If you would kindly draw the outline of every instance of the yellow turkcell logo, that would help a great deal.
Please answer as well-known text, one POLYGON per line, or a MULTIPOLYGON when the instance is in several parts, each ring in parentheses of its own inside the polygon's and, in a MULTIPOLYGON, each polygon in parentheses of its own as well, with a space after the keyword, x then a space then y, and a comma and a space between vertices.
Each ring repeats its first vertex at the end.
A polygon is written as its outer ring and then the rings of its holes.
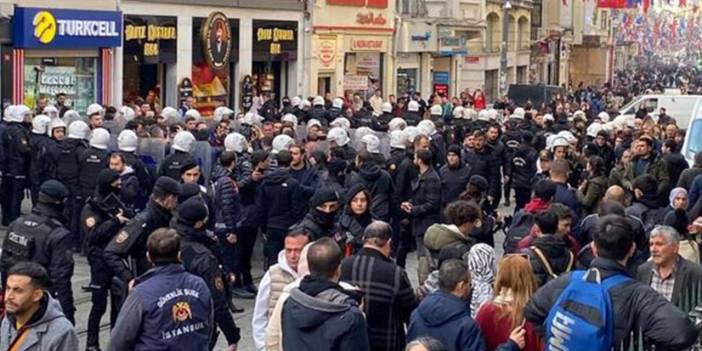
POLYGON ((34 30, 34 35, 41 43, 46 44, 50 43, 54 39, 57 30, 57 26, 55 18, 50 12, 46 11, 39 11, 35 16, 33 20, 34 30))

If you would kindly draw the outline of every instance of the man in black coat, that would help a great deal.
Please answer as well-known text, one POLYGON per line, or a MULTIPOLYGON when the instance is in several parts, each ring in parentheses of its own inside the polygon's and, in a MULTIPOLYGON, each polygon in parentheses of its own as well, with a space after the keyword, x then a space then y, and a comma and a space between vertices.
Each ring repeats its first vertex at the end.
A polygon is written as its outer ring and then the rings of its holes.
MULTIPOLYGON (((629 338, 631 332, 636 328, 642 332, 644 338, 663 349, 680 350, 686 349, 697 340, 698 332, 684 313, 651 288, 633 279, 627 281, 610 289, 610 297, 614 314, 614 332, 612 345, 619 345, 629 338)), ((617 274, 629 276, 625 266, 636 250, 630 222, 622 216, 610 215, 600 219, 599 229, 594 240, 594 249, 596 256, 591 265, 600 271, 602 280, 617 274)), ((550 311, 572 278, 570 273, 566 273, 551 281, 537 291, 528 302, 524 312, 525 318, 535 326, 540 335, 545 336, 544 324, 550 311)), ((548 345, 549 339, 543 340, 548 345)))
POLYGON ((31 115, 31 111, 23 105, 13 107, 5 118, 7 125, 5 132, 2 136, 2 149, 5 154, 3 159, 4 163, 2 166, 3 172, 2 193, 2 210, 3 214, 2 224, 6 226, 21 215, 21 203, 24 196, 24 190, 27 185, 27 177, 29 173, 31 154, 29 139, 30 133, 23 123, 27 114, 31 115))
MULTIPOLYGON (((322 187, 316 191, 309 201, 310 209, 301 222, 294 227, 299 228, 310 235, 311 241, 324 237, 332 237, 335 233, 335 223, 336 215, 340 206, 340 195, 331 187, 322 187)), ((335 239, 340 242, 340 237, 335 239)))
POLYGON ((375 162, 372 155, 366 151, 360 151, 356 156, 355 164, 358 171, 351 174, 347 179, 345 188, 348 189, 357 184, 361 184, 371 192, 371 201, 370 208, 374 218, 385 221, 389 221, 390 217, 391 200, 394 193, 394 188, 391 176, 375 162))
POLYGON ((507 169, 507 175, 510 179, 511 185, 515 193, 515 212, 523 208, 530 200, 531 194, 532 181, 536 175, 537 171, 537 167, 538 153, 532 145, 533 138, 531 133, 525 132, 523 136, 523 141, 511 156, 511 165, 507 169))
POLYGON ((181 131, 174 136, 171 148, 173 152, 165 158, 160 165, 156 175, 160 176, 166 176, 176 180, 180 180, 181 170, 182 166, 188 163, 194 162, 194 159, 190 152, 193 146, 196 141, 194 136, 189 131, 181 131))
POLYGON ((481 131, 476 131, 473 133, 474 141, 474 148, 471 150, 465 150, 462 156, 465 164, 471 165, 471 175, 479 175, 485 178, 489 182, 488 195, 488 201, 494 209, 496 204, 495 200, 499 198, 501 181, 499 169, 500 165, 499 161, 495 159, 493 148, 487 143, 485 133, 481 131))
POLYGON ((558 227, 558 217, 550 209, 536 214, 535 219, 535 225, 539 228, 539 233, 528 250, 529 259, 532 269, 537 280, 538 286, 542 286, 562 273, 570 271, 574 265, 574 256, 563 239, 555 234, 558 227))
POLYGON ((365 230, 363 234, 364 247, 355 255, 347 258, 341 263, 341 280, 352 284, 364 292, 364 311, 366 318, 371 348, 375 350, 402 351, 405 345, 405 328, 409 322, 409 317, 417 304, 413 288, 404 269, 396 265, 389 257, 391 250, 390 244, 391 228, 386 222, 374 221, 365 230))
MULTIPOLYGON (((417 150, 415 153, 415 158, 414 162, 419 170, 419 174, 417 178, 412 181, 412 188, 413 192, 410 201, 402 202, 401 209, 408 214, 412 224, 412 234, 416 241, 417 249, 417 254, 420 261, 429 259, 430 254, 424 245, 424 235, 427 229, 433 224, 440 222, 441 200, 441 181, 439 176, 435 170, 431 167, 432 159, 431 151, 427 150, 417 150)), ((418 272, 419 281, 422 285, 430 272, 426 272, 418 272)))
POLYGON ((447 162, 439 171, 441 179, 441 189, 442 209, 450 203, 458 199, 461 193, 466 190, 466 188, 470 179, 471 167, 463 163, 461 157, 461 147, 456 144, 449 146, 447 154, 447 162))
MULTIPOLYGON (((702 174, 702 151, 698 151, 694 156, 694 162, 692 167, 688 169, 683 170, 678 180, 677 187, 685 188, 688 192, 691 190, 694 179, 699 175, 702 174)), ((694 204, 691 205, 694 206, 694 204)))
MULTIPOLYGON (((493 207, 497 208, 501 199, 502 185, 502 176, 509 174, 509 168, 511 165, 511 154, 505 145, 500 139, 500 129, 498 125, 494 124, 490 124, 487 129, 486 134, 487 143, 492 149, 492 155, 495 163, 493 167, 495 166, 498 176, 494 181, 497 185, 498 190, 493 200, 493 207)), ((505 197, 506 203, 509 203, 510 193, 509 192, 511 180, 506 178, 505 181, 505 197)))
POLYGON ((683 171, 689 168, 689 164, 685 158, 680 152, 677 143, 673 140, 669 139, 664 141, 663 145, 661 147, 662 158, 666 162, 670 179, 671 188, 678 183, 680 177, 683 171))

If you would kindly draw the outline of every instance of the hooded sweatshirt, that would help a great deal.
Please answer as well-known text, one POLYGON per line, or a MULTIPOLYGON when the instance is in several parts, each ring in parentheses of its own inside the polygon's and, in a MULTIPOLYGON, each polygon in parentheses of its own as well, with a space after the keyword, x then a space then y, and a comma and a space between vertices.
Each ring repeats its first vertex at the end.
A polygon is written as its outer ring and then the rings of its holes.
POLYGON ((542 235, 535 240, 531 246, 529 258, 531 265, 539 286, 543 286, 547 282, 554 278, 550 274, 546 267, 546 263, 534 252, 533 248, 538 248, 548 262, 552 271, 556 276, 569 271, 573 268, 575 255, 571 253, 566 243, 562 238, 555 235, 550 235, 542 235))
POLYGON ((390 201, 394 192, 394 188, 391 176, 388 172, 379 167, 377 163, 369 161, 361 165, 359 171, 348 178, 346 186, 348 188, 361 183, 371 194, 371 202, 370 206, 373 216, 381 220, 388 221, 390 216, 390 201))
MULTIPOLYGON (((41 306, 24 326, 20 330, 27 329, 27 334, 18 350, 78 350, 78 338, 74 329, 70 322, 65 317, 57 300, 53 299, 47 291, 40 302, 41 306)), ((18 331, 16 328, 16 322, 12 316, 7 314, 0 325, 0 350, 8 350, 18 335, 18 331)))

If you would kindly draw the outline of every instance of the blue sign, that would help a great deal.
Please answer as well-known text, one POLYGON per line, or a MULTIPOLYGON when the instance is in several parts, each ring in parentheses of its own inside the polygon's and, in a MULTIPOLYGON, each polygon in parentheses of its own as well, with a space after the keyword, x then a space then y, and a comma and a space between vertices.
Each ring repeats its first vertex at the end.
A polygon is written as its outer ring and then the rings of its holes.
POLYGON ((16 7, 13 22, 13 36, 14 46, 18 48, 57 49, 79 49, 109 47, 117 47, 121 45, 123 28, 122 13, 118 11, 94 11, 54 9, 16 7))
POLYGON ((441 71, 437 72, 433 72, 433 80, 434 84, 449 84, 449 72, 441 71))

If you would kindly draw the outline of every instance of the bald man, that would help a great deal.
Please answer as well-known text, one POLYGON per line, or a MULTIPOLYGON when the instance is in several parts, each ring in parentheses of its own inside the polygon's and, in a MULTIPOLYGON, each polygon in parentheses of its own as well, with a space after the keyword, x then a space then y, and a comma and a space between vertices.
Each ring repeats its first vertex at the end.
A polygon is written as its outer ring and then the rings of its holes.
POLYGON ((608 188, 601 202, 610 201, 614 201, 619 203, 626 208, 628 205, 627 193, 625 191, 622 187, 617 185, 613 185, 608 188))

